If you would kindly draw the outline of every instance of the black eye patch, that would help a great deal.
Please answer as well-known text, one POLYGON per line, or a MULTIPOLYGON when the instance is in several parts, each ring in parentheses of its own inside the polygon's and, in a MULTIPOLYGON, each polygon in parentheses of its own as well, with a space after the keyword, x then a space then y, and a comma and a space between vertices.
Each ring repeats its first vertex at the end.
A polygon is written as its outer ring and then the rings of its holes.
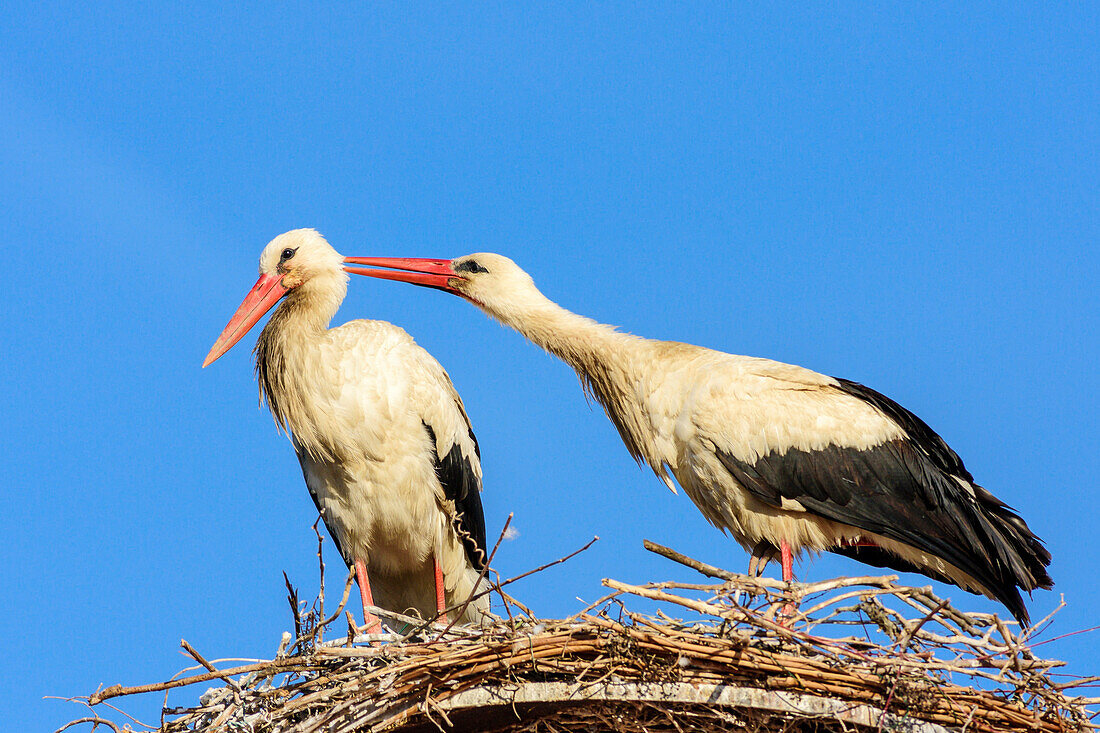
POLYGON ((470 259, 471 260, 466 260, 460 263, 454 268, 456 272, 485 273, 490 272, 474 260, 470 259))
POLYGON ((292 258, 296 252, 298 248, 287 248, 282 251, 281 256, 280 262, 284 262, 292 258))

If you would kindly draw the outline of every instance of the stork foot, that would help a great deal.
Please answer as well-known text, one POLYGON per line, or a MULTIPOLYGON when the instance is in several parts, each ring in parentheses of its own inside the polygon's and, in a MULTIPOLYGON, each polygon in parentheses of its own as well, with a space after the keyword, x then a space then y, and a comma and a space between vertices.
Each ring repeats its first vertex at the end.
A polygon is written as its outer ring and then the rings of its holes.
MULTIPOLYGON (((781 560, 783 582, 789 583, 793 581, 793 556, 789 543, 782 540, 778 548, 767 540, 760 540, 753 549, 751 554, 748 573, 749 577, 758 577, 762 575, 769 562, 779 555, 781 560)), ((781 623, 786 624, 795 614, 795 605, 787 601, 778 612, 777 617, 781 623)))
POLYGON ((748 573, 749 577, 758 577, 763 574, 766 567, 775 556, 778 550, 773 544, 766 540, 761 540, 753 549, 750 558, 748 573))
POLYGON ((363 609, 363 617, 366 628, 366 633, 371 634, 380 634, 383 630, 379 618, 368 611, 368 607, 374 605, 365 563, 362 559, 355 559, 355 568, 357 580, 360 590, 363 609))

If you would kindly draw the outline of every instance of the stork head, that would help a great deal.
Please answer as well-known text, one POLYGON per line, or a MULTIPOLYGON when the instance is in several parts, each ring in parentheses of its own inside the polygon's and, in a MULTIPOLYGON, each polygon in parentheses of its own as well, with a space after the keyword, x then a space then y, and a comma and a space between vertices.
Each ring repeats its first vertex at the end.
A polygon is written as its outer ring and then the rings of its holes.
POLYGON ((326 301, 334 301, 337 306, 346 292, 347 277, 342 268, 343 257, 314 229, 298 229, 281 234, 266 245, 259 259, 260 277, 223 331, 206 357, 203 366, 207 366, 229 350, 282 298, 291 294, 295 297, 321 296, 326 301))
POLYGON ((278 277, 283 287, 289 292, 312 282, 336 279, 346 283, 347 279, 342 270, 343 257, 315 229, 297 229, 279 235, 266 245, 260 257, 259 268, 261 275, 278 277))
POLYGON ((351 273, 405 282, 446 291, 467 299, 496 317, 507 320, 506 315, 512 308, 542 298, 531 277, 507 257, 492 253, 476 253, 449 260, 429 259, 349 257, 344 260, 347 265, 358 264, 391 269, 377 270, 346 266, 345 270, 351 273))

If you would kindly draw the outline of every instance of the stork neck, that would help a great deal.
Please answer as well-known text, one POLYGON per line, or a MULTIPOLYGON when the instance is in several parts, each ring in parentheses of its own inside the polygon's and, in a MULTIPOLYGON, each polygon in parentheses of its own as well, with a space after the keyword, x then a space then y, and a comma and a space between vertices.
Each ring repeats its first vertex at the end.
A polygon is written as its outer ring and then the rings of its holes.
POLYGON ((586 392, 598 401, 618 430, 627 448, 636 460, 644 461, 661 474, 666 459, 655 447, 655 434, 648 418, 644 395, 651 394, 650 385, 644 384, 652 370, 644 369, 654 358, 654 342, 637 336, 617 332, 615 328, 568 311, 539 294, 526 299, 521 310, 513 310, 506 314, 494 313, 502 322, 514 328, 536 344, 565 361, 578 375, 586 392))
POLYGON ((317 378, 326 368, 319 346, 325 338, 329 322, 334 316, 346 292, 346 281, 335 280, 326 287, 317 287, 312 280, 291 292, 275 311, 261 333, 255 348, 256 370, 262 400, 266 400, 279 427, 294 433, 295 439, 316 456, 328 455, 329 450, 318 437, 309 392, 330 381, 317 378))
POLYGON ((346 284, 342 282, 323 284, 311 281, 291 291, 275 311, 264 330, 271 329, 284 332, 286 337, 315 337, 326 330, 334 317, 346 293, 346 284))
POLYGON ((583 375, 602 366, 608 368, 625 368, 625 362, 646 344, 646 339, 618 332, 614 327, 572 312, 540 295, 539 299, 529 304, 520 317, 500 319, 540 347, 557 356, 583 375))

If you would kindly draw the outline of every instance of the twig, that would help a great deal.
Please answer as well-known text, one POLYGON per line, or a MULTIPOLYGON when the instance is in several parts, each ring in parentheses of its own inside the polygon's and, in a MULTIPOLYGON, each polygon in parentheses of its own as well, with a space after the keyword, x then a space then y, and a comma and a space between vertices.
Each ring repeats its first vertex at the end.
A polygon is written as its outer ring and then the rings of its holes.
POLYGON ((212 672, 208 672, 184 678, 170 680, 165 682, 125 687, 119 684, 97 691, 89 697, 89 704, 95 705, 105 700, 121 696, 161 691, 225 677, 227 675, 237 675, 270 670, 275 671, 301 667, 309 664, 309 658, 305 656, 296 656, 212 672))
POLYGON ((283 570, 283 575, 286 589, 288 594, 287 599, 292 611, 294 625, 295 631, 294 635, 296 640, 302 636, 301 614, 301 610, 296 589, 292 585, 286 572, 283 570))
MULTIPOLYGON (((221 671, 216 668, 200 654, 185 640, 181 639, 180 646, 191 656, 210 672, 215 672, 221 675, 221 671)), ((240 692, 240 686, 231 677, 222 675, 222 679, 236 691, 240 692)))
MULTIPOLYGON (((151 731, 156 730, 156 727, 143 722, 132 715, 117 707, 109 703, 102 703, 107 707, 113 710, 138 725, 151 731)), ((78 704, 89 709, 95 716, 95 711, 91 710, 91 706, 86 698, 67 697, 55 696, 44 696, 44 699, 55 699, 78 704)))
POLYGON ((643 539, 643 545, 645 549, 693 569, 702 574, 714 578, 728 580, 735 580, 738 576, 728 571, 689 557, 667 547, 654 542, 648 539, 643 539))
MULTIPOLYGON (((325 586, 325 565, 323 557, 323 538, 318 529, 318 524, 323 518, 323 511, 319 511, 317 520, 313 523, 312 527, 317 539, 317 554, 319 569, 319 588, 317 602, 317 614, 319 618, 324 618, 325 586)), ((318 631, 317 639, 317 643, 323 642, 323 629, 318 631)))
POLYGON ((493 548, 480 571, 478 578, 473 587, 470 594, 462 604, 460 608, 454 613, 454 617, 437 638, 441 638, 443 634, 451 630, 464 613, 474 599, 474 595, 484 580, 495 557, 497 551, 505 537, 509 526, 513 517, 513 513, 509 513, 493 548))
MULTIPOLYGON (((529 576, 565 562, 590 548, 600 538, 596 536, 586 544, 575 551, 565 556, 544 564, 534 569, 522 573, 494 586, 470 596, 467 602, 474 600, 529 576)), ((432 622, 428 621, 407 634, 405 638, 410 638, 424 629, 429 628, 432 622)), ((458 606, 453 606, 446 609, 447 614, 458 606)))
POLYGON ((349 572, 345 584, 341 600, 337 608, 331 616, 317 623, 312 630, 305 635, 305 638, 301 638, 295 641, 295 647, 302 648, 298 645, 311 642, 321 630, 330 624, 341 615, 349 597, 351 587, 355 577, 355 572, 354 568, 349 568, 349 572))
POLYGON ((1092 632, 1100 629, 1100 625, 1091 627, 1074 631, 1041 641, 1035 643, 1030 645, 1032 648, 1043 645, 1066 638, 1077 635, 1092 632))
POLYGON ((523 603, 511 595, 500 590, 500 580, 499 573, 497 573, 496 589, 501 597, 505 604, 509 604, 516 606, 530 621, 537 621, 537 619, 530 609, 523 603))
POLYGON ((948 605, 948 601, 944 600, 933 609, 928 612, 917 624, 910 629, 906 628, 895 643, 895 645, 902 650, 906 650, 911 640, 927 622, 948 605))
POLYGON ((95 716, 81 718, 70 722, 57 729, 54 733, 59 733, 71 727, 84 723, 93 723, 93 728, 101 724, 109 727, 117 733, 122 733, 118 725, 106 719, 95 716))

